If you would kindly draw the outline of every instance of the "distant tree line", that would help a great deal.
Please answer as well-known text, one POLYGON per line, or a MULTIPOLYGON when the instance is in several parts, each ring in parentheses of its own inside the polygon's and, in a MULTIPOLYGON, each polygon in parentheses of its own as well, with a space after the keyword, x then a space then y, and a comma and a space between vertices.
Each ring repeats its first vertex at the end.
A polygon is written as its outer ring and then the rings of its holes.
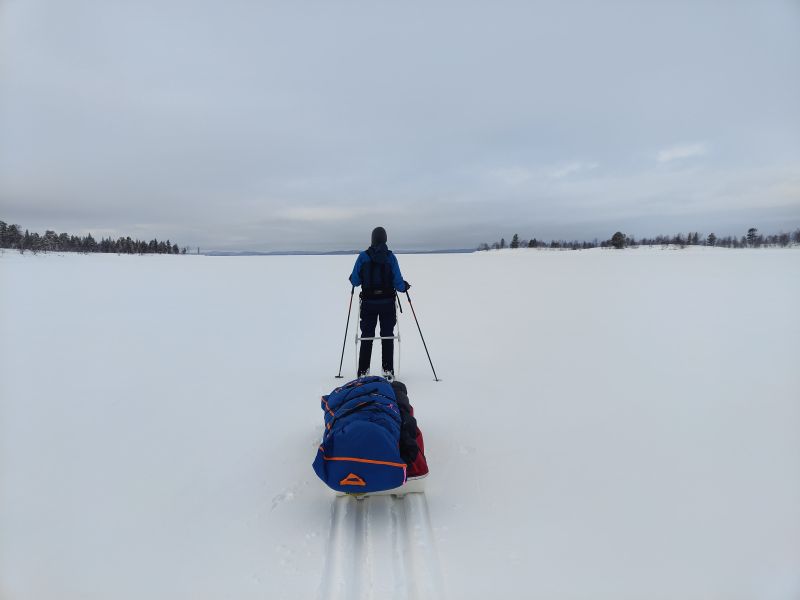
POLYGON ((617 231, 607 240, 580 241, 554 240, 547 242, 534 238, 522 240, 516 232, 507 246, 505 238, 491 244, 484 242, 477 247, 478 251, 487 251, 491 249, 518 248, 543 248, 576 250, 600 247, 622 249, 628 247, 653 246, 658 245, 663 247, 676 246, 683 248, 694 245, 716 246, 730 248, 786 247, 792 244, 800 244, 800 229, 796 229, 792 234, 783 232, 766 236, 758 233, 757 228, 751 228, 741 237, 731 236, 719 237, 712 233, 705 236, 696 231, 685 234, 661 235, 651 238, 641 238, 637 240, 634 236, 617 231))
POLYGON ((485 242, 479 245, 477 249, 480 251, 484 251, 492 249, 517 248, 541 248, 564 249, 585 249, 597 247, 601 244, 596 239, 590 242, 573 240, 572 241, 562 240, 552 240, 548 242, 534 238, 529 240, 520 238, 518 234, 514 234, 509 244, 506 244, 505 238, 501 238, 499 242, 495 242, 491 244, 485 242))
POLYGON ((0 220, 0 248, 17 250, 21 253, 28 251, 33 253, 42 252, 72 252, 95 253, 140 254, 186 254, 187 248, 182 248, 168 240, 164 241, 155 239, 145 241, 129 237, 120 237, 115 240, 111 238, 101 238, 99 242, 90 234, 83 236, 79 236, 47 230, 43 236, 36 232, 30 233, 27 229, 23 232, 20 226, 15 224, 9 225, 5 222, 0 220))

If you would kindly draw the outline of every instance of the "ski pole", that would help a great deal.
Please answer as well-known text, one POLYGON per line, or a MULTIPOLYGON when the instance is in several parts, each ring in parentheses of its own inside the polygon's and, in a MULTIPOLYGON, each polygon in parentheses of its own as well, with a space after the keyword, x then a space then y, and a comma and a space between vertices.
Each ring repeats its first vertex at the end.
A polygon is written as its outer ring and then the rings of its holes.
POLYGON ((402 315, 403 311, 401 303, 399 297, 400 296, 396 294, 395 296, 397 303, 397 305, 402 315))
POLYGON ((341 374, 347 334, 349 327, 349 323, 352 306, 352 301, 354 293, 354 286, 351 286, 351 296, 349 305, 348 312, 346 327, 344 336, 342 352, 340 362, 339 374, 334 378, 344 378, 341 374))
POLYGON ((406 291, 405 293, 407 297, 409 305, 410 306, 416 323, 430 364, 436 381, 440 381, 437 376, 425 342, 424 337, 422 333, 409 293, 406 291))

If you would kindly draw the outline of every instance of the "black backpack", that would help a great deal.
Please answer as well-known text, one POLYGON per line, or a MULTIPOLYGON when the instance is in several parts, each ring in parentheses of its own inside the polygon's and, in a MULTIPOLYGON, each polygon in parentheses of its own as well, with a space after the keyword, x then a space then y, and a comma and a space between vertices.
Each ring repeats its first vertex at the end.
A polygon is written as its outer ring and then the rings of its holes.
POLYGON ((395 292, 393 282, 393 277, 390 259, 391 252, 384 246, 381 248, 371 247, 365 251, 370 260, 362 265, 360 272, 362 287, 361 298, 366 299, 393 299, 395 292))

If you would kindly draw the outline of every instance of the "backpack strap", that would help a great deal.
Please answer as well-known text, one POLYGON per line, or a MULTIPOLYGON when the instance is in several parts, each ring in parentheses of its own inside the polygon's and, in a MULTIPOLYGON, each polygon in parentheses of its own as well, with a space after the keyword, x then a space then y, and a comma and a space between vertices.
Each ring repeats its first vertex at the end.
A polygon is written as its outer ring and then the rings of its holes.
POLYGON ((380 277, 382 269, 381 270, 381 265, 373 260, 371 263, 371 281, 374 286, 376 282, 380 281, 380 277))

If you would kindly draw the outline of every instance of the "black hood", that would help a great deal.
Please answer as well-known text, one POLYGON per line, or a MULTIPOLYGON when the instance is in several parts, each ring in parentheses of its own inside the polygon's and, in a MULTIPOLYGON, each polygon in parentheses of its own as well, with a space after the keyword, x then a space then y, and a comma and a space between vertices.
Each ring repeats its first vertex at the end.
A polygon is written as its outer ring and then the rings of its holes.
POLYGON ((376 247, 387 243, 387 233, 383 227, 377 227, 372 231, 371 238, 371 246, 376 247))

